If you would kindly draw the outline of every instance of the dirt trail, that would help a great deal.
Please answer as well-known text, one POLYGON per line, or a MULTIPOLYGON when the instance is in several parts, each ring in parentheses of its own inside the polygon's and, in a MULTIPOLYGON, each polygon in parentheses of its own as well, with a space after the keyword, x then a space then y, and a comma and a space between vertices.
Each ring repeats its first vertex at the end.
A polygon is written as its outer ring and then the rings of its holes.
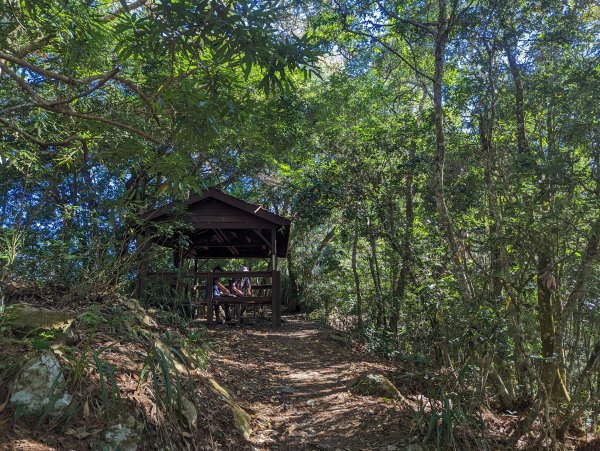
POLYGON ((289 316, 280 330, 273 330, 268 323, 242 327, 214 326, 207 333, 216 346, 211 361, 211 371, 236 394, 240 402, 255 418, 254 433, 250 440, 254 448, 266 450, 348 450, 399 449, 409 441, 411 419, 414 413, 398 402, 369 397, 357 396, 347 393, 346 384, 351 378, 368 371, 377 371, 392 377, 399 370, 386 363, 370 359, 331 340, 326 334, 327 330, 316 323, 289 316))

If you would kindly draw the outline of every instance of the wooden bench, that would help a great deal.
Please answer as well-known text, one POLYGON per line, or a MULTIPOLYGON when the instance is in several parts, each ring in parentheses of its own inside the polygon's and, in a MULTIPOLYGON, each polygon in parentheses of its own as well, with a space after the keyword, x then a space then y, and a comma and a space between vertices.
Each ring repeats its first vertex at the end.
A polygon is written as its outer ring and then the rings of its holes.
POLYGON ((207 325, 213 324, 213 305, 235 305, 238 313, 242 306, 270 305, 272 310, 272 321, 274 327, 280 327, 281 307, 280 271, 268 271, 234 271, 212 272, 152 272, 147 275, 171 281, 171 283, 177 281, 178 288, 188 293, 193 290, 195 294, 190 301, 193 306, 208 306, 207 317, 207 325), (213 297, 213 279, 218 278, 241 278, 243 277, 271 279, 271 283, 263 283, 252 284, 252 289, 257 292, 258 296, 223 296, 213 297))
MULTIPOLYGON (((239 296, 235 297, 231 296, 221 296, 219 297, 214 297, 212 300, 208 299, 200 299, 194 303, 198 306, 206 306, 210 309, 213 309, 213 306, 230 305, 235 307, 235 311, 239 324, 243 324, 243 319, 241 310, 243 306, 272 306, 272 296, 245 296, 243 297, 239 296)), ((212 318, 213 312, 210 310, 207 312, 207 320, 208 324, 212 324, 212 318)))

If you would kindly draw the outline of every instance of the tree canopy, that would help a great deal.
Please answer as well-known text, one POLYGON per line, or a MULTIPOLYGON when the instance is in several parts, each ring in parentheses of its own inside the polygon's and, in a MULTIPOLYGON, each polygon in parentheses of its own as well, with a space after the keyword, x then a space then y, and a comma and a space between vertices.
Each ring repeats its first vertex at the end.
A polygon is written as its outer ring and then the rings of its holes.
MULTIPOLYGON (((292 219, 290 250, 283 271, 287 307, 354 332, 374 353, 412 362, 426 361, 451 373, 436 394, 438 400, 472 412, 465 391, 497 412, 520 412, 506 441, 512 447, 536 424, 541 424, 540 444, 557 443, 581 417, 595 429, 600 411, 600 109, 600 7, 591 0, 505 1, 477 0, 396 1, 283 1, 175 0, 101 1, 3 0, 0 4, 0 271, 3 278, 40 283, 69 283, 79 291, 102 286, 130 294, 138 273, 136 262, 145 247, 135 232, 141 212, 214 186, 292 219)), ((157 251, 152 264, 168 266, 167 257, 157 251)), ((438 435, 436 447, 455 446, 443 437, 438 435)), ((450 425, 431 420, 440 430, 450 425)), ((423 438, 434 440, 425 427, 423 438)))

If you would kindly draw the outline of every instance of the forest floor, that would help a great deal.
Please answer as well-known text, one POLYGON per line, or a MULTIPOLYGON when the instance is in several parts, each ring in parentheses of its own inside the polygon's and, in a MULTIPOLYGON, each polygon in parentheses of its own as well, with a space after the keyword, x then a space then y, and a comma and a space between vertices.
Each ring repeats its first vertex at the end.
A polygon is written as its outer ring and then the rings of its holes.
MULTIPOLYGON (((69 345, 60 337, 48 343, 43 335, 20 337, 12 332, 6 317, 0 316, 0 450, 44 451, 106 449, 100 446, 107 430, 121 424, 127 416, 138 426, 137 446, 130 449, 238 450, 274 451, 297 450, 352 451, 356 450, 423 451, 436 448, 436 435, 441 444, 437 449, 448 449, 449 442, 457 449, 508 449, 506 439, 518 417, 494 413, 483 406, 472 388, 460 388, 460 406, 446 404, 446 413, 452 411, 452 430, 442 428, 442 417, 431 423, 432 409, 445 416, 442 402, 433 398, 452 377, 421 362, 384 360, 328 326, 297 316, 286 316, 281 329, 273 330, 269 321, 257 317, 256 324, 240 326, 214 325, 207 328, 202 320, 189 323, 174 315, 157 310, 140 311, 153 315, 147 325, 140 318, 139 304, 120 298, 89 299, 85 302, 62 294, 5 285, 8 306, 23 301, 43 308, 69 310, 76 319, 71 328, 75 337, 69 345), (52 348, 66 372, 69 390, 75 401, 61 417, 21 418, 7 405, 11 383, 25 363, 52 348), (393 399, 352 394, 347 384, 356 377, 369 373, 383 374, 396 385, 403 399, 393 399), (206 364, 175 373, 158 358, 157 345, 160 340, 183 353, 177 337, 187 343, 185 349, 196 350, 206 364), (194 403, 198 421, 192 427, 167 397, 168 382, 194 403), (251 432, 246 440, 235 427, 239 424, 229 403, 238 405, 251 415, 251 432), (92 352, 114 371, 102 376, 92 358, 92 352), (108 399, 103 388, 109 384, 108 375, 114 396, 108 399), (214 380, 227 394, 226 398, 211 385, 214 380), (457 415, 462 407, 465 412, 476 412, 474 416, 457 415)), ((559 449, 600 450, 598 437, 585 436, 566 440, 559 449)), ((533 431, 518 444, 519 449, 540 449, 533 431)))
MULTIPOLYGON (((214 326, 208 329, 207 336, 212 343, 209 371, 236 394, 240 405, 254 416, 253 432, 248 443, 230 442, 234 449, 276 450, 409 450, 418 451, 436 448, 434 438, 423 445, 421 441, 428 428, 427 418, 436 402, 423 394, 436 385, 435 379, 444 376, 428 374, 425 369, 378 358, 354 344, 344 345, 330 339, 333 328, 296 316, 287 316, 281 329, 275 331, 267 321, 251 326, 214 326), (348 391, 348 382, 361 374, 378 373, 385 375, 398 387, 405 399, 401 400, 355 395, 348 391)), ((454 449, 517 449, 507 446, 506 441, 516 416, 493 413, 478 404, 472 408, 481 410, 481 422, 467 421, 456 426, 453 437, 454 449)), ((571 438, 560 445, 559 449, 600 450, 599 440, 571 438)), ((527 435, 518 445, 518 449, 540 449, 534 435, 527 435)))
POLYGON ((400 369, 392 364, 366 357, 366 353, 359 354, 354 350, 328 339, 328 329, 316 323, 298 318, 289 317, 280 330, 273 330, 268 323, 242 327, 218 326, 209 329, 208 336, 215 344, 215 351, 210 360, 211 372, 237 394, 241 406, 254 415, 254 433, 250 439, 253 448, 275 450, 337 450, 400 449, 411 441, 411 425, 415 410, 399 401, 350 394, 346 384, 356 376, 366 373, 381 373, 392 378, 400 369))

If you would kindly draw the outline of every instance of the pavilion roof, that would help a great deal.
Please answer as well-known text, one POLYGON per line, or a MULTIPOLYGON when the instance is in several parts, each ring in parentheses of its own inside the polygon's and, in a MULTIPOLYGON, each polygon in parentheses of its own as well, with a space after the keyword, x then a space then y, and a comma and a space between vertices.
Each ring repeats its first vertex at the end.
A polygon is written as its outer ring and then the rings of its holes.
POLYGON ((205 258, 266 258, 271 256, 271 240, 273 232, 276 239, 276 256, 285 257, 287 253, 291 220, 265 210, 262 206, 248 203, 216 189, 208 189, 184 201, 174 202, 146 212, 141 216, 146 222, 145 233, 151 236, 156 243, 176 249, 180 248, 182 234, 187 242, 186 253, 188 257, 205 258), (175 230, 162 234, 156 232, 157 228, 153 224, 175 223, 175 230))

